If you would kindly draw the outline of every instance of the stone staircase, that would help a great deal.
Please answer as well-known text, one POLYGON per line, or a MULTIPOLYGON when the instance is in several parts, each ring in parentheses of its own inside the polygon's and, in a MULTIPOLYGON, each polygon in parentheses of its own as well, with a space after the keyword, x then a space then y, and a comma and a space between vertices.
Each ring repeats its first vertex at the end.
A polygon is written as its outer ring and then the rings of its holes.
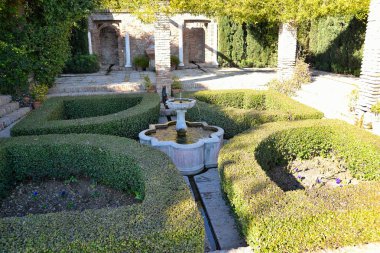
POLYGON ((12 102, 12 100, 11 96, 0 95, 0 131, 4 130, 6 128, 24 116, 30 111, 30 107, 26 107, 20 108, 18 102, 12 102))

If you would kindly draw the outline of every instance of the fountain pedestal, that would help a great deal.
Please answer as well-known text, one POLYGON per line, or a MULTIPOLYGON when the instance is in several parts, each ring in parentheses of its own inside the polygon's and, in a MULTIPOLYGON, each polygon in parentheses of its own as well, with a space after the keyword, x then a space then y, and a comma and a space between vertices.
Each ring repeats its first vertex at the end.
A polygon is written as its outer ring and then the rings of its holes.
POLYGON ((188 110, 178 110, 176 111, 177 115, 176 128, 177 134, 182 135, 182 134, 186 134, 187 128, 186 122, 185 119, 185 115, 187 111, 188 110))

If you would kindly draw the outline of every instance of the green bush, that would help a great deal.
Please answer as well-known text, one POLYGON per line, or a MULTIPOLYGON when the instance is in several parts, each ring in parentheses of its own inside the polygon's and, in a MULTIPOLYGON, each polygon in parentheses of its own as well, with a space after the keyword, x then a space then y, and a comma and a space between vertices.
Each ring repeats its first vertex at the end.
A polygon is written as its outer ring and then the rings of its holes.
POLYGON ((37 135, 57 133, 59 134, 76 133, 93 133, 114 135, 132 138, 137 138, 140 131, 147 129, 149 125, 157 122, 159 113, 159 106, 160 100, 157 94, 119 94, 115 95, 84 96, 72 97, 61 97, 51 98, 46 101, 39 110, 34 111, 13 127, 11 132, 12 136, 29 135, 37 135))
POLYGON ((312 66, 318 69, 331 72, 346 74, 360 75, 362 57, 366 28, 366 20, 359 20, 354 17, 349 16, 339 17, 333 17, 329 16, 311 22, 305 30, 301 26, 298 36, 299 43, 303 49, 305 55, 312 66))
POLYGON ((292 76, 289 80, 282 80, 275 79, 269 82, 267 85, 270 89, 274 90, 287 95, 290 96, 294 95, 297 90, 301 89, 302 85, 306 84, 311 82, 311 73, 309 69, 309 64, 305 63, 303 59, 297 59, 295 69, 294 67, 294 72, 292 76))
POLYGON ((372 112, 376 114, 380 114, 380 101, 378 102, 371 107, 371 112, 372 112))
POLYGON ((140 145, 133 140, 112 136, 71 134, 73 135, 54 135, 19 137, 1 141, 0 152, 0 198, 6 197, 15 184, 28 180, 38 181, 48 179, 64 180, 74 176, 87 176, 102 184, 126 192, 130 192, 144 200, 140 203, 114 208, 90 209, 82 211, 52 213, 19 217, 0 218, 0 248, 6 252, 204 252, 204 231, 203 222, 192 196, 182 177, 168 157, 159 151, 140 145))
POLYGON ((133 60, 133 64, 135 68, 140 68, 144 70, 149 67, 149 58, 145 55, 137 55, 139 56, 135 56, 133 60))
POLYGON ((205 121, 211 125, 217 125, 224 129, 226 138, 230 138, 237 134, 257 125, 269 122, 289 120, 316 119, 323 118, 323 113, 302 104, 284 95, 274 91, 236 90, 229 90, 225 91, 201 91, 193 93, 189 93, 184 96, 193 96, 198 100, 196 106, 188 111, 186 116, 189 121, 205 121))
POLYGON ((277 48, 278 26, 267 23, 249 24, 245 23, 241 24, 233 22, 231 18, 227 17, 223 17, 218 20, 219 26, 218 35, 218 63, 222 66, 259 67, 276 66, 277 60, 277 48))
POLYGON ((179 58, 175 55, 171 55, 170 59, 171 67, 175 69, 177 69, 178 66, 180 62, 179 58))
POLYGON ((223 188, 236 215, 242 231, 248 243, 255 252, 303 252, 380 241, 380 197, 378 193, 380 188, 380 138, 348 124, 339 121, 321 120, 306 120, 295 122, 281 122, 265 124, 235 137, 226 145, 222 149, 219 156, 219 165, 223 188), (328 156, 330 155, 345 160, 351 173, 357 178, 364 180, 357 185, 351 185, 335 188, 323 188, 289 191, 284 191, 268 176, 267 171, 276 169, 278 165, 283 165, 296 158, 308 159, 315 156, 328 156))
POLYGON ((95 55, 75 55, 67 62, 65 67, 63 71, 65 73, 94 73, 99 71, 100 67, 99 61, 97 56, 95 55))

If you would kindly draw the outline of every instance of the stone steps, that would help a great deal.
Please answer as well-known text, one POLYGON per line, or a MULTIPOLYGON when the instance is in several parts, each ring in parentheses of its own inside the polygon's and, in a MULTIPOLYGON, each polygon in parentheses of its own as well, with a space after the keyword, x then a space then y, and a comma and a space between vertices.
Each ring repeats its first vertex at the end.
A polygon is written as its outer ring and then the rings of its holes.
POLYGON ((12 100, 11 96, 1 95, 0 96, 0 106, 10 103, 12 100))
POLYGON ((30 112, 30 108, 28 107, 22 107, 0 118, 0 131, 5 129, 5 128, 9 126, 14 122, 18 120, 24 116, 29 112, 30 112))
POLYGON ((18 109, 19 109, 19 103, 17 102, 9 102, 11 103, 5 104, 0 106, 0 118, 18 109))

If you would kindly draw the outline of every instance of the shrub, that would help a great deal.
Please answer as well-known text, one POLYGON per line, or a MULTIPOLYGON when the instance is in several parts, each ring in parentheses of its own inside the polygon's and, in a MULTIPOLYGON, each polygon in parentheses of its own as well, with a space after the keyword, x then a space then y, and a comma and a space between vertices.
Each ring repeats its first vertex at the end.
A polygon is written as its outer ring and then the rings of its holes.
POLYGON ((144 70, 149 67, 149 58, 147 56, 143 55, 139 55, 135 57, 134 56, 133 63, 135 67, 136 68, 140 68, 144 70))
POLYGON ((237 134, 257 125, 269 122, 289 120, 316 119, 323 118, 323 113, 302 104, 284 95, 274 91, 236 90, 228 90, 226 91, 201 91, 193 93, 189 93, 185 96, 193 96, 198 100, 196 106, 188 111, 187 115, 187 119, 191 121, 205 121, 211 125, 217 125, 224 129, 226 138, 230 138, 237 134))
POLYGON ((133 140, 112 136, 71 134, 73 135, 54 135, 19 137, 0 141, 0 197, 6 196, 15 184, 27 180, 35 181, 49 179, 65 180, 73 176, 86 175, 100 183, 125 192, 131 192, 144 200, 140 203, 114 208, 90 209, 82 211, 53 213, 20 217, 0 218, 1 250, 8 252, 204 252, 204 231, 203 222, 192 196, 182 177, 168 157, 159 151, 140 145, 133 140))
POLYGON ((65 73, 94 73, 99 71, 100 69, 99 61, 97 56, 95 55, 75 55, 67 62, 65 67, 63 71, 65 73))
POLYGON ((305 63, 304 60, 298 59, 297 58, 295 69, 294 67, 294 72, 291 78, 291 79, 282 81, 275 79, 268 83, 269 90, 270 89, 271 89, 290 96, 295 94, 295 92, 301 88, 302 84, 310 83, 311 81, 311 74, 309 70, 309 64, 305 63))
POLYGON ((246 240, 255 252, 303 252, 380 241, 380 212, 380 196, 378 192, 380 185, 380 139, 369 133, 339 121, 321 120, 307 120, 307 121, 272 123, 262 125, 234 138, 226 145, 222 149, 219 156, 219 165, 223 188, 230 203, 237 217, 246 240), (340 188, 318 188, 285 192, 268 176, 267 171, 276 169, 278 165, 283 165, 296 158, 308 159, 315 156, 328 156, 331 155, 344 159, 352 175, 360 179, 366 180, 357 185, 351 185, 340 188))
POLYGON ((380 101, 379 101, 371 107, 371 112, 375 113, 376 114, 380 114, 380 101))
POLYGON ((182 86, 181 82, 177 76, 173 76, 172 79, 173 81, 171 87, 173 89, 182 89, 182 86))
POLYGON ((149 90, 153 88, 153 84, 151 80, 147 74, 146 76, 144 76, 143 84, 146 90, 149 90))
POLYGON ((180 61, 178 57, 174 55, 171 55, 170 59, 171 67, 175 69, 177 69, 178 65, 179 65, 180 61))
POLYGON ((46 101, 38 111, 34 111, 21 121, 15 125, 11 132, 12 136, 29 135, 37 135, 57 133, 61 134, 74 133, 95 133, 122 136, 132 138, 137 138, 139 132, 147 128, 151 124, 157 122, 158 118, 160 100, 158 95, 154 94, 118 94, 116 95, 82 96, 74 97, 61 97, 51 98, 46 101))
POLYGON ((351 91, 351 94, 350 92, 348 99, 349 97, 349 111, 351 112, 355 111, 355 107, 356 108, 359 97, 359 90, 357 89, 355 89, 351 91))
POLYGON ((46 100, 48 92, 48 86, 44 84, 35 84, 37 85, 33 85, 31 89, 31 94, 32 98, 36 101, 43 102, 46 100))

